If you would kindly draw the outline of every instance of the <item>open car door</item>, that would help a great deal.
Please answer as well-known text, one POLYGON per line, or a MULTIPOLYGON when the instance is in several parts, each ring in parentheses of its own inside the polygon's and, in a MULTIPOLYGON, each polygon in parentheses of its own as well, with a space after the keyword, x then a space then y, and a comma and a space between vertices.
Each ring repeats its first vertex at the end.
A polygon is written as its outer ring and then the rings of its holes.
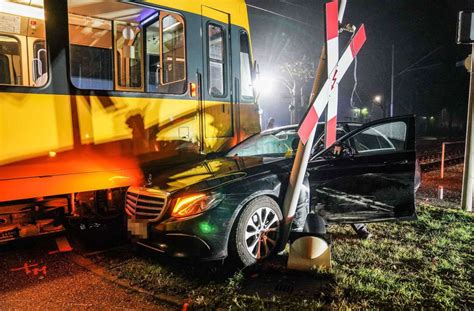
POLYGON ((415 119, 412 115, 378 120, 362 126, 342 137, 333 145, 329 148, 316 154, 309 163, 308 168, 312 204, 318 213, 330 223, 344 223, 369 222, 416 218, 415 209, 415 173, 416 163, 415 140, 415 119))

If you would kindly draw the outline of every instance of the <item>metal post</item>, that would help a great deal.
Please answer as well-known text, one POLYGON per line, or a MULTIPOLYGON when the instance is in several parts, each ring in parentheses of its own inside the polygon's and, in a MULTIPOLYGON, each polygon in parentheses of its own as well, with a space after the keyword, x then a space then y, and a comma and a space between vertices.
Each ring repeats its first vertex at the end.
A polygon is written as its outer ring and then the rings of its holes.
MULTIPOLYGON (((296 153, 287 188, 283 205, 283 211, 284 223, 282 240, 283 242, 281 247, 285 246, 290 234, 291 226, 295 213, 300 194, 307 168, 317 126, 315 126, 305 146, 300 140, 296 153)), ((313 103, 320 91, 324 82, 323 76, 326 72, 327 61, 326 54, 326 47, 324 43, 322 49, 318 66, 316 72, 315 81, 314 81, 309 104, 313 103)))
MULTIPOLYGON (((308 139, 306 145, 303 145, 300 140, 291 172, 289 181, 283 205, 283 210, 284 224, 282 242, 283 240, 283 248, 288 240, 290 231, 296 208, 306 172, 307 167, 310 156, 317 126, 316 124, 308 139)), ((323 77, 327 72, 327 49, 326 44, 323 44, 319 62, 316 72, 309 103, 311 105, 314 101, 322 88, 324 81, 323 77)), ((342 22, 347 0, 341 0, 338 16, 339 22, 342 22)))
POLYGON ((461 206, 462 204, 462 209, 472 213, 472 203, 473 194, 474 162, 474 154, 473 150, 474 144, 474 110, 473 112, 474 101, 474 44, 472 44, 472 49, 470 71, 470 90, 468 106, 468 113, 466 135, 464 165, 463 178, 462 199, 461 206))
POLYGON ((391 73, 391 93, 390 110, 390 117, 393 117, 394 105, 394 46, 392 43, 392 54, 391 73))
POLYGON ((445 150, 446 144, 444 141, 442 144, 441 162, 441 167, 440 178, 443 179, 444 179, 444 174, 445 158, 445 150))
POLYGON ((338 19, 339 23, 342 23, 343 17, 345 12, 347 1, 348 0, 341 0, 340 2, 338 15, 338 19))
POLYGON ((301 191, 309 160, 317 126, 315 126, 305 146, 300 141, 298 146, 290 176, 288 185, 283 205, 283 214, 285 218, 284 221, 283 234, 282 238, 283 243, 282 247, 284 247, 289 237, 292 223, 301 191))
POLYGON ((304 105, 305 99, 303 86, 301 86, 300 91, 300 104, 297 110, 297 118, 296 123, 299 123, 301 120, 302 116, 302 112, 305 110, 306 106, 304 105))
POLYGON ((296 96, 293 88, 291 91, 291 101, 289 106, 290 116, 290 124, 294 124, 295 122, 295 106, 296 102, 295 97, 296 96))

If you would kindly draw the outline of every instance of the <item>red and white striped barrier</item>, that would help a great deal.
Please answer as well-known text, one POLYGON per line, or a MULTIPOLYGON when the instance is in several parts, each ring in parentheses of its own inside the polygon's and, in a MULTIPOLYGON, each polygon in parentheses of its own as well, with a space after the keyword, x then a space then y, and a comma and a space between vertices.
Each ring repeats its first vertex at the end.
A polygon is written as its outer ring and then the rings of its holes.
POLYGON ((337 86, 355 58, 366 40, 365 26, 362 24, 339 60, 335 68, 331 72, 328 79, 323 86, 320 92, 301 123, 300 124, 298 130, 298 134, 303 144, 305 145, 314 127, 316 126, 320 116, 328 104, 329 99, 333 94, 336 87, 337 86))
MULTIPOLYGON (((337 65, 337 62, 339 58, 339 38, 338 36, 339 32, 338 9, 338 0, 333 0, 333 1, 326 3, 326 41, 328 78, 337 65)), ((326 132, 326 139, 325 146, 328 147, 336 141, 336 127, 337 121, 338 99, 338 85, 334 84, 333 91, 329 96, 327 111, 326 132)))

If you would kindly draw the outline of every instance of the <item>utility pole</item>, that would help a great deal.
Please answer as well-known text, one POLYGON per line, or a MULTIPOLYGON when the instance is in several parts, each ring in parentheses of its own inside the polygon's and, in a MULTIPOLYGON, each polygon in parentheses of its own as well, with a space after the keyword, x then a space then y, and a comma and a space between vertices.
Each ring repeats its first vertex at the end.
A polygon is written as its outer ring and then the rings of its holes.
POLYGON ((470 212, 472 212, 473 199, 474 171, 474 110, 474 48, 474 12, 459 11, 457 30, 457 44, 467 44, 471 45, 470 70, 470 85, 467 122, 465 147, 464 166, 463 174, 462 197, 461 205, 463 210, 470 212))
POLYGON ((470 60, 470 89, 468 106, 468 110, 466 134, 465 150, 464 163, 463 178, 462 199, 461 205, 463 210, 470 212, 472 212, 473 199, 474 159, 474 112, 473 110, 474 102, 474 44, 471 43, 472 49, 470 60))
POLYGON ((392 44, 392 51, 391 70, 391 92, 390 111, 390 117, 393 117, 394 107, 394 74, 394 44, 392 44))

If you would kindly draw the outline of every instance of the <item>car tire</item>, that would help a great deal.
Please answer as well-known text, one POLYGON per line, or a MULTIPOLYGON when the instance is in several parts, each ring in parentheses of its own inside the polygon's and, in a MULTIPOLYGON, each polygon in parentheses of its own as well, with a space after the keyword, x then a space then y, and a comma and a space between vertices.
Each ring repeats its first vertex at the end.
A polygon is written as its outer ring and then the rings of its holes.
POLYGON ((239 266, 250 266, 273 255, 278 250, 281 236, 282 212, 278 204, 271 198, 266 196, 262 196, 250 201, 239 215, 234 224, 229 241, 229 260, 239 266))

